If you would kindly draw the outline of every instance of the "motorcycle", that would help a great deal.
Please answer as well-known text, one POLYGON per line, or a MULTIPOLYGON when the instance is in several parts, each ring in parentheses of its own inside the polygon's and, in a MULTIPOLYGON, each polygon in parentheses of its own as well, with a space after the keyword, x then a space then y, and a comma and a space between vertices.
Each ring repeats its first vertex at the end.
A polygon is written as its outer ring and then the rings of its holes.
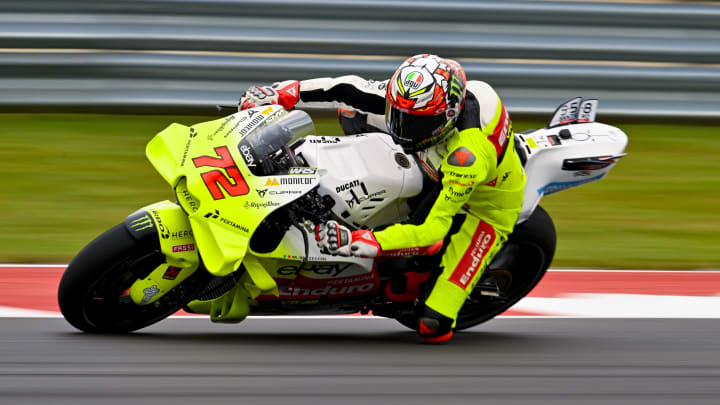
MULTIPOLYGON (((162 201, 141 208, 118 225, 99 236, 78 253, 63 274, 58 293, 59 306, 65 319, 79 330, 91 333, 128 333, 156 323, 183 308, 189 312, 209 314, 213 322, 237 322, 249 315, 364 314, 393 318, 409 328, 416 329, 416 308, 432 279, 431 270, 439 265, 439 255, 373 259, 330 255, 320 251, 313 239, 313 226, 333 218, 352 229, 378 228, 399 222, 420 223, 429 206, 428 187, 433 187, 415 155, 406 154, 387 134, 373 132, 342 136, 318 136, 308 114, 298 110, 289 112, 276 105, 253 108, 212 121, 186 126, 174 123, 153 137, 145 149, 149 161, 174 190, 177 201, 162 201)), ((543 277, 553 258, 557 239, 552 219, 538 203, 546 195, 602 179, 623 155, 628 138, 620 129, 594 121, 598 102, 577 97, 560 105, 546 128, 514 134, 516 150, 528 175, 522 210, 513 232, 482 276, 459 313, 456 330, 470 328, 499 315, 525 296, 543 277)))

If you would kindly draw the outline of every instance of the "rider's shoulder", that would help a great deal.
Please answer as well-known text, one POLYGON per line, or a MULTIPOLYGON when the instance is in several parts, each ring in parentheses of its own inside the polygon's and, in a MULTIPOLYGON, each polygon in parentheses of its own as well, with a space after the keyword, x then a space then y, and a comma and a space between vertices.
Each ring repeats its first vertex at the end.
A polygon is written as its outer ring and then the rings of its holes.
POLYGON ((486 161, 495 156, 488 152, 487 145, 483 144, 482 140, 484 138, 478 128, 471 128, 456 133, 445 145, 445 163, 450 166, 454 166, 454 171, 474 172, 480 170, 485 170, 485 166, 486 161), (476 164, 477 161, 482 162, 482 164, 476 164))
POLYGON ((472 80, 467 82, 466 88, 468 92, 472 93, 481 105, 496 104, 498 100, 498 94, 491 85, 485 82, 476 80, 472 80))

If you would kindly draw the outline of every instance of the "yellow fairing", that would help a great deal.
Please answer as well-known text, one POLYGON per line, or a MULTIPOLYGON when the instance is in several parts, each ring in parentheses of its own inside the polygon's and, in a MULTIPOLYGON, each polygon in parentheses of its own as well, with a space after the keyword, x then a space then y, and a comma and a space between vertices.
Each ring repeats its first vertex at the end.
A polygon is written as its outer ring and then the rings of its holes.
POLYGON ((140 211, 146 213, 140 221, 147 221, 146 216, 150 217, 157 230, 161 251, 167 260, 161 264, 145 278, 137 281, 130 287, 130 297, 137 305, 146 305, 155 302, 171 289, 179 284, 195 272, 199 266, 199 258, 192 230, 187 216, 178 205, 167 201, 163 201, 144 207, 140 211))
POLYGON ((250 170, 238 144, 255 130, 273 121, 287 113, 279 106, 265 106, 237 113, 221 119, 197 124, 190 127, 178 124, 172 124, 153 138, 147 145, 146 154, 149 160, 165 180, 175 189, 179 202, 186 213, 204 264, 208 271, 215 276, 224 276, 238 269, 246 254, 251 235, 267 215, 279 207, 290 202, 317 183, 317 176, 307 176, 312 184, 300 185, 284 185, 285 194, 273 193, 273 186, 283 183, 283 176, 254 176, 250 170))

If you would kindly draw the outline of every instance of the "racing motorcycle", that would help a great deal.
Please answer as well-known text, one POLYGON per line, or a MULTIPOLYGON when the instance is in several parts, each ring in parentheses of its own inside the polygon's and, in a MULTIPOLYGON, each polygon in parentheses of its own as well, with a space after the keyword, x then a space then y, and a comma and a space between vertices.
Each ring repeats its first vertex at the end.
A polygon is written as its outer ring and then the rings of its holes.
MULTIPOLYGON (((152 138, 145 151, 149 161, 174 190, 176 201, 161 201, 142 208, 83 248, 67 267, 59 287, 59 306, 66 320, 76 328, 89 333, 124 333, 138 330, 182 310, 209 315, 215 322, 238 322, 247 315, 360 313, 392 318, 411 328, 416 328, 416 307, 434 278, 431 270, 439 265, 439 255, 378 259, 336 256, 321 252, 313 239, 313 225, 333 219, 352 229, 375 229, 398 222, 421 223, 431 204, 433 183, 423 171, 416 155, 407 154, 387 134, 375 132, 338 136, 317 136, 308 113, 274 105, 248 109, 219 119, 187 126, 174 123, 152 138)), ((604 178, 623 154, 628 138, 620 129, 594 121, 598 101, 575 98, 557 108, 547 128, 514 134, 516 149, 528 176, 522 212, 508 241, 489 265, 459 313, 456 330, 469 328, 497 316, 525 296, 541 280, 552 260, 557 242, 553 221, 538 202, 546 195, 604 178)))

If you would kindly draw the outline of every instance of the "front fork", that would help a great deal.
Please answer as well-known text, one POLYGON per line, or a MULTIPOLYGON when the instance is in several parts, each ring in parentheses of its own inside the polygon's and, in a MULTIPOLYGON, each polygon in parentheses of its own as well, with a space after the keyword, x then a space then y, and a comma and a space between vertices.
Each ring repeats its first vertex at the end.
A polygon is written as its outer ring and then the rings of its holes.
POLYGON ((189 277, 199 268, 200 260, 195 239, 187 216, 179 206, 169 201, 161 201, 145 207, 132 214, 126 219, 125 224, 128 230, 135 239, 159 244, 160 250, 165 257, 165 262, 160 264, 144 278, 135 281, 129 290, 130 297, 135 304, 142 306, 152 304, 189 277))

